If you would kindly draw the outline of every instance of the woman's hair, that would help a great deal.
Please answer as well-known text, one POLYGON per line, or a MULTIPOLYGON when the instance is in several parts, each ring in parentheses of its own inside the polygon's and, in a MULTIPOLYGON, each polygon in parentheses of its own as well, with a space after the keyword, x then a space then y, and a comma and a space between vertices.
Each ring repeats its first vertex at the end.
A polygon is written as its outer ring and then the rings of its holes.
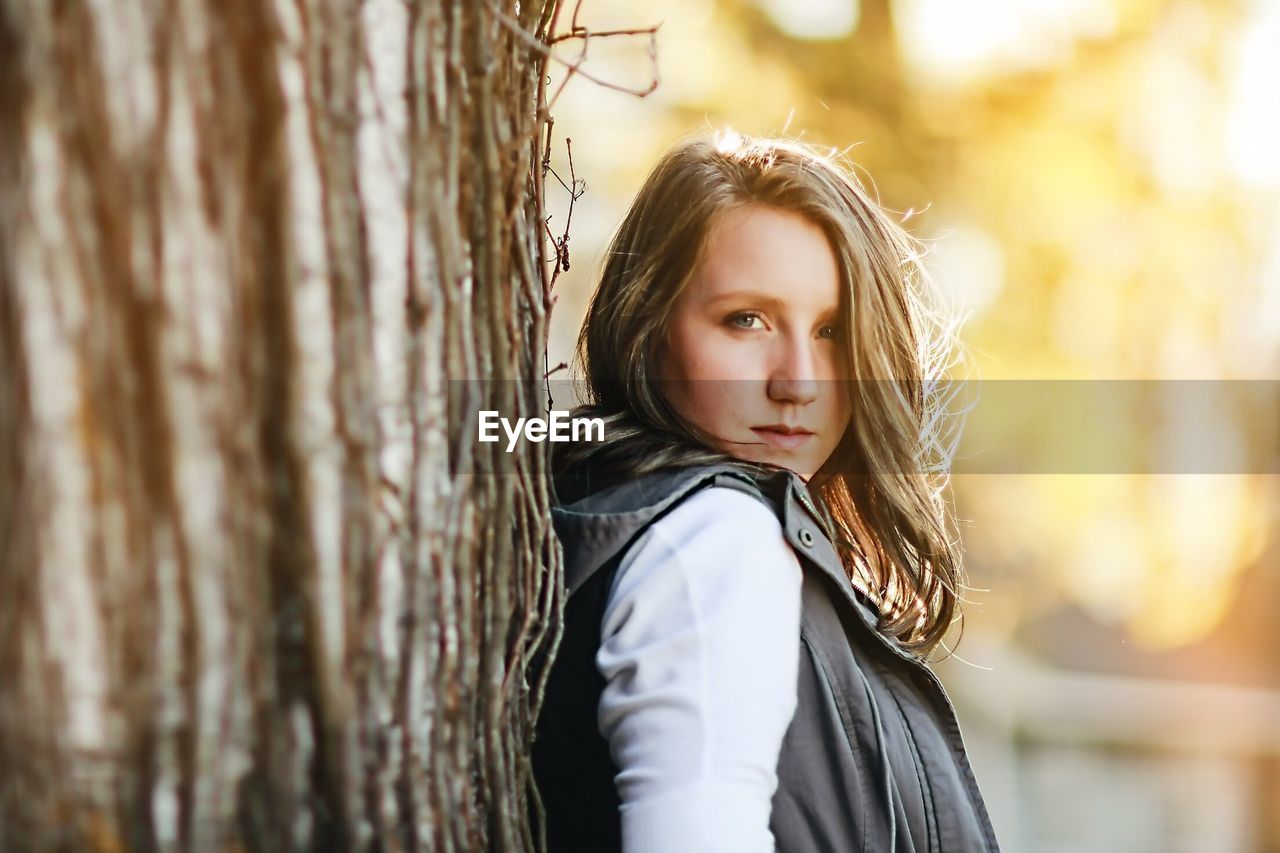
POLYGON ((557 444, 554 465, 562 473, 584 465, 620 476, 635 476, 661 468, 731 459, 677 413, 661 391, 655 368, 675 303, 698 263, 714 219, 726 211, 754 203, 800 214, 824 229, 840 266, 844 339, 850 371, 851 423, 840 444, 809 485, 836 527, 836 545, 851 579, 859 576, 879 600, 882 628, 919 655, 933 651, 959 613, 959 593, 964 581, 959 542, 950 535, 951 515, 943 495, 950 461, 941 390, 955 344, 954 326, 944 324, 925 302, 929 280, 921 263, 921 247, 870 198, 856 177, 830 158, 794 142, 724 135, 683 143, 667 153, 649 175, 614 237, 578 340, 578 358, 585 373, 587 404, 574 413, 605 420, 605 442, 557 444))

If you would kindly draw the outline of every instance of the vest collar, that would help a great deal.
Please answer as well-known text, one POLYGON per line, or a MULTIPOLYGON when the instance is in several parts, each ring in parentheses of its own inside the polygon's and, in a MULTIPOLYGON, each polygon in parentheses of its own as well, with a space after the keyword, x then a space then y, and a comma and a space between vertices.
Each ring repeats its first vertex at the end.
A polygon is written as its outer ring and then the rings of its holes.
POLYGON ((763 496, 779 514, 786 539, 796 553, 829 578, 842 599, 868 629, 900 657, 917 660, 895 637, 887 636, 877 628, 878 614, 862 599, 850 581, 837 551, 825 532, 826 523, 818 514, 803 479, 793 472, 781 470, 763 473, 729 463, 662 470, 612 485, 552 511, 554 525, 564 550, 566 591, 571 595, 603 564, 626 548, 646 527, 693 492, 712 485, 725 485, 763 496))
POLYGON ((574 593, 594 570, 624 549, 638 533, 692 492, 709 485, 718 477, 741 471, 735 466, 727 464, 662 470, 631 480, 625 481, 584 497, 570 505, 552 508, 553 522, 564 549, 566 571, 565 580, 568 595, 574 593))

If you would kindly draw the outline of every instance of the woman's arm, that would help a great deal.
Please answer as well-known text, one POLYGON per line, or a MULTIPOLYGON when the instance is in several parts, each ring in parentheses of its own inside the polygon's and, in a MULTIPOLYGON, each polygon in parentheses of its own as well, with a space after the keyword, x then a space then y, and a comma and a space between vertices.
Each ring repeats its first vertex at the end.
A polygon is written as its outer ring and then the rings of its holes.
POLYGON ((781 741, 796 709, 802 569, 772 511, 758 500, 732 489, 715 487, 699 492, 649 528, 624 557, 616 575, 602 622, 602 640, 595 663, 607 682, 600 701, 598 720, 617 767, 624 853, 673 853, 684 850, 772 853, 775 844, 768 826, 781 741))

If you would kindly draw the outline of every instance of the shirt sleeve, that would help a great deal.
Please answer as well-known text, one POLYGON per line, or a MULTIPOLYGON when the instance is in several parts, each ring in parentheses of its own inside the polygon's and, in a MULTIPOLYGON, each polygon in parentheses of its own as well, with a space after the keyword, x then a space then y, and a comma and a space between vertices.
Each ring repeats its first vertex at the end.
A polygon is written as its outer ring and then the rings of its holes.
POLYGON ((598 708, 598 724, 617 766, 623 853, 672 853, 676 851, 770 853, 776 848, 769 824, 781 743, 796 709, 802 569, 774 513, 757 499, 732 489, 713 486, 694 495, 653 525, 631 547, 618 568, 606 607, 596 665, 606 682, 598 708))

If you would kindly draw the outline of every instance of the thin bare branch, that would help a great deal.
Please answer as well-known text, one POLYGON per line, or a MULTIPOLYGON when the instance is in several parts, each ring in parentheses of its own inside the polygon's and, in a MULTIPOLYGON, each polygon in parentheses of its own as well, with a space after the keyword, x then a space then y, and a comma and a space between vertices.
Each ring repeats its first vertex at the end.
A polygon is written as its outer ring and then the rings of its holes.
POLYGON ((553 37, 546 43, 524 30, 517 22, 489 3, 488 8, 495 18, 526 44, 567 69, 566 76, 548 102, 548 109, 554 106, 569 79, 576 74, 606 88, 639 97, 645 97, 653 93, 661 85, 657 61, 657 43, 656 36, 660 25, 629 31, 609 31, 609 35, 646 35, 648 39, 648 53, 651 69, 650 83, 643 88, 629 87, 606 80, 586 71, 582 67, 586 60, 592 33, 574 23, 570 33, 562 37, 553 37), (550 46, 567 38, 582 39, 582 48, 576 60, 569 61, 555 55, 550 46))
POLYGON ((547 168, 569 195, 569 201, 565 225, 561 236, 556 238, 549 227, 549 218, 544 224, 547 235, 551 239, 556 251, 555 264, 547 284, 547 292, 549 296, 561 272, 569 270, 570 264, 569 243, 571 226, 575 202, 585 193, 586 185, 584 180, 577 179, 573 160, 571 139, 567 137, 565 141, 570 175, 570 180, 568 184, 548 164, 547 168))

